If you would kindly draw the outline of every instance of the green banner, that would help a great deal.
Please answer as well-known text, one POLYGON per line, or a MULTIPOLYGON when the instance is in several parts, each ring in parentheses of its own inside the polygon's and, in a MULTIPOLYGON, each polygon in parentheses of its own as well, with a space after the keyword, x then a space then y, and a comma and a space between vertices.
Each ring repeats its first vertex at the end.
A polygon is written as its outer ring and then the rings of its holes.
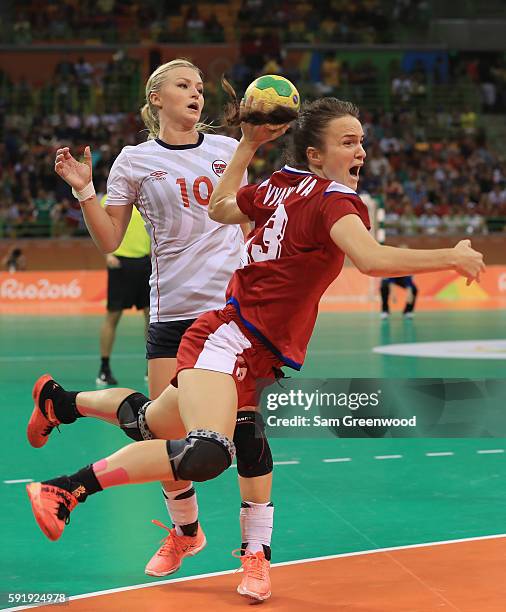
POLYGON ((479 380, 463 379, 284 379, 262 389, 260 405, 266 426, 267 435, 271 437, 322 438, 336 437, 351 438, 415 437, 438 438, 459 437, 463 438, 506 437, 506 380, 500 379, 479 380))

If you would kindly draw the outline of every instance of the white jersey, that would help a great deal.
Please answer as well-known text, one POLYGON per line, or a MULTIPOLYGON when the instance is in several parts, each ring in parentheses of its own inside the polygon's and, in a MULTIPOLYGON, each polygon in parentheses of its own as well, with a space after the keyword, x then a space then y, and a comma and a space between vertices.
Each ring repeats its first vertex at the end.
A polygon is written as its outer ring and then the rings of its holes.
POLYGON ((206 211, 212 191, 239 143, 235 140, 225 136, 200 133, 196 145, 169 145, 157 139, 134 146, 124 147, 112 166, 107 183, 107 204, 113 206, 135 204, 142 216, 151 239, 152 274, 150 281, 150 322, 160 322, 195 318, 207 311, 223 307, 225 300, 225 290, 232 274, 239 266, 243 240, 241 228, 237 225, 224 225, 211 220, 206 211))

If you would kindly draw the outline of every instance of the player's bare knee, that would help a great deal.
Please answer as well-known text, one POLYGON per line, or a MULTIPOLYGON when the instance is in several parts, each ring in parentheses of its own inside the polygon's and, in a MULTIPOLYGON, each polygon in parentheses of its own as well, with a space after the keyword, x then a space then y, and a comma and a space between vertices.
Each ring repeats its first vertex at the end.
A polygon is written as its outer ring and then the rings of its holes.
POLYGON ((233 442, 222 434, 209 430, 191 430, 185 439, 167 441, 167 450, 175 479, 201 482, 215 478, 229 467, 235 454, 235 447, 233 442))
POLYGON ((156 438, 148 427, 145 414, 147 409, 151 402, 146 396, 140 393, 133 393, 123 400, 117 411, 117 418, 120 427, 128 437, 136 441, 149 440, 156 438))

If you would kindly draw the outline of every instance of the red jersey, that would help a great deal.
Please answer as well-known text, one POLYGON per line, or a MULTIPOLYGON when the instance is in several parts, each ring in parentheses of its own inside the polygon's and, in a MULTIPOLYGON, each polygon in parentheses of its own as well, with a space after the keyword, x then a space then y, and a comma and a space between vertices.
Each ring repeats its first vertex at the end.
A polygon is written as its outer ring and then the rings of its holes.
POLYGON ((234 272, 227 289, 227 302, 234 306, 244 326, 258 338, 287 365, 298 370, 302 365, 318 312, 318 304, 323 293, 339 274, 343 266, 345 255, 331 240, 330 230, 336 221, 348 214, 357 214, 369 230, 370 226, 367 207, 353 190, 343 185, 308 172, 286 166, 261 184, 243 187, 237 194, 237 205, 255 224, 255 230, 245 245, 247 258, 245 267, 234 272))

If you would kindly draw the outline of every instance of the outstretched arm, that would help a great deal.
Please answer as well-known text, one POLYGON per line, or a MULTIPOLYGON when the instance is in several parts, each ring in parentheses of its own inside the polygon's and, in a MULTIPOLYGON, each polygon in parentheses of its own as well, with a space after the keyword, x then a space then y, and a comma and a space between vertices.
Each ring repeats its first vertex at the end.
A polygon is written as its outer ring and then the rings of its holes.
POLYGON ((346 253, 361 272, 371 276, 403 276, 426 272, 446 270, 455 270, 467 279, 467 285, 471 284, 474 280, 479 281, 480 275, 485 269, 482 254, 472 249, 469 240, 462 240, 454 248, 440 249, 404 249, 381 245, 371 236, 357 215, 349 214, 338 220, 332 227, 330 233, 333 242, 346 253))
POLYGON ((90 147, 86 146, 84 153, 84 163, 79 162, 72 156, 68 147, 58 149, 56 153, 55 168, 56 173, 72 187, 75 192, 80 193, 79 199, 88 230, 97 247, 104 253, 114 252, 121 244, 131 217, 132 205, 120 206, 110 206, 103 208, 97 200, 92 181, 92 163, 90 147))

